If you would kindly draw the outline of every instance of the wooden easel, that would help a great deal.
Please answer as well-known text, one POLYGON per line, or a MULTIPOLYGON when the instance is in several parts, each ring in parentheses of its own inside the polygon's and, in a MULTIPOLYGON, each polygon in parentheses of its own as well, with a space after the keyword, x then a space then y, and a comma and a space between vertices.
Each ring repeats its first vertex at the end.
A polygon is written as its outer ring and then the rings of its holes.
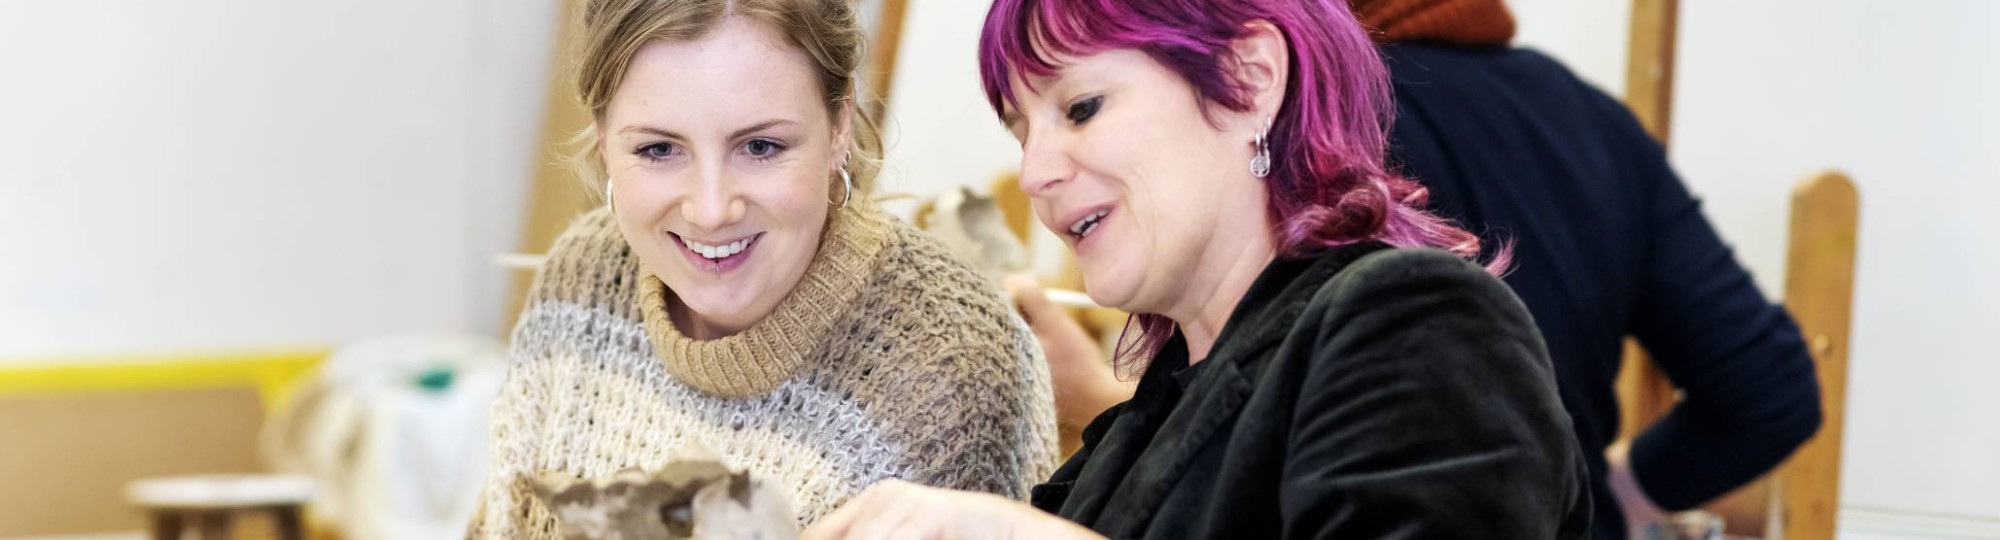
MULTIPOLYGON (((1733 534, 1762 534, 1765 538, 1799 540, 1833 540, 1836 530, 1850 322, 1858 223, 1858 195, 1852 180, 1837 172, 1824 172, 1800 181, 1793 194, 1785 300, 1803 333, 1818 371, 1824 421, 1820 430, 1774 472, 1707 506, 1725 517, 1733 534)), ((1651 134, 1665 146, 1670 136, 1678 0, 1634 0, 1631 24, 1626 103, 1651 134)), ((1626 358, 1617 383, 1622 419, 1620 438, 1627 441, 1663 416, 1678 399, 1677 391, 1634 341, 1628 339, 1626 358)))

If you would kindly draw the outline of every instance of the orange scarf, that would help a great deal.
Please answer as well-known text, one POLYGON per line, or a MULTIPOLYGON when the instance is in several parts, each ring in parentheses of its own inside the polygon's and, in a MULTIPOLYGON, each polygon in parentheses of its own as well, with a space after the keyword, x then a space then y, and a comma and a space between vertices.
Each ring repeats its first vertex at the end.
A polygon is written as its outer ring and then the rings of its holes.
POLYGON ((1349 0, 1349 5, 1362 24, 1371 30, 1371 36, 1377 43, 1426 42, 1466 46, 1505 46, 1516 32, 1513 17, 1501 0, 1349 0))

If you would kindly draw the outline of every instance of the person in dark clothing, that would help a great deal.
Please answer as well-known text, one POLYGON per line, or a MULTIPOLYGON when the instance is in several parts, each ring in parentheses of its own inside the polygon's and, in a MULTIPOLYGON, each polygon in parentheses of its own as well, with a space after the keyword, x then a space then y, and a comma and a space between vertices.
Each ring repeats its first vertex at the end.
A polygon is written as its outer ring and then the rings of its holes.
POLYGON ((1626 107, 1541 53, 1508 47, 1514 22, 1500 0, 1349 0, 1362 22, 1375 30, 1392 77, 1397 113, 1391 136, 1391 163, 1429 189, 1430 209, 1492 237, 1511 239, 1514 266, 1504 278, 1529 308, 1549 347, 1565 405, 1575 418, 1576 436, 1590 462, 1596 506, 1596 539, 1625 538, 1628 530, 1608 483, 1634 483, 1646 501, 1622 501, 1628 505, 1684 510, 1721 496, 1774 468, 1817 430, 1821 421, 1818 379, 1799 330, 1786 311, 1768 301, 1714 230, 1655 142, 1626 107), (1620 416, 1614 388, 1627 335, 1636 337, 1683 395, 1677 407, 1633 441, 1625 464, 1607 464, 1605 450, 1620 433, 1620 416))
MULTIPOLYGON (((1399 106, 1390 152, 1403 172, 1429 187, 1431 207, 1446 217, 1513 240, 1513 269, 1504 279, 1528 306, 1549 347, 1561 390, 1595 479, 1611 477, 1604 451, 1619 434, 1620 413, 1614 390, 1625 335, 1635 336, 1683 396, 1668 415, 1637 437, 1629 449, 1629 471, 1647 498, 1662 509, 1682 510, 1707 502, 1770 471, 1817 430, 1822 418, 1815 370, 1796 325, 1783 309, 1769 302, 1699 210, 1699 204, 1671 170, 1662 150, 1620 103, 1582 82, 1550 58, 1529 50, 1456 48, 1411 43, 1384 46, 1399 106)), ((1596 482, 1598 538, 1625 538, 1626 525, 1605 481, 1596 482)))
POLYGON ((1112 2, 997 0, 981 43, 982 73, 991 104, 1024 147, 1020 183, 1042 221, 1073 249, 1092 300, 1139 314, 1122 362, 1139 364, 1144 373, 1134 398, 1091 421, 1079 452, 1033 493, 1031 506, 986 495, 891 483, 871 488, 807 531, 807 538, 1053 538, 1582 539, 1590 533, 1587 470, 1556 389, 1553 370, 1528 311, 1493 272, 1476 264, 1479 238, 1411 205, 1423 189, 1384 168, 1389 84, 1373 44, 1339 0, 1123 0, 1112 2))

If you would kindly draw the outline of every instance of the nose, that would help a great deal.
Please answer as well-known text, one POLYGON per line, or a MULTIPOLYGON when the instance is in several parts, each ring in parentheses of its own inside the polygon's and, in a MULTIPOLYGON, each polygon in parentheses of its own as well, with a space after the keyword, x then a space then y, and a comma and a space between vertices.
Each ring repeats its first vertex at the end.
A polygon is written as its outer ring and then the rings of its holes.
POLYGON ((708 231, 720 230, 742 219, 746 212, 746 204, 721 166, 717 165, 700 166, 694 188, 680 204, 683 220, 692 225, 708 231))
POLYGON ((1067 141, 1058 136, 1030 134, 1024 145, 1019 179, 1021 189, 1031 197, 1040 198, 1048 196, 1054 188, 1074 177, 1077 167, 1069 152, 1067 141))

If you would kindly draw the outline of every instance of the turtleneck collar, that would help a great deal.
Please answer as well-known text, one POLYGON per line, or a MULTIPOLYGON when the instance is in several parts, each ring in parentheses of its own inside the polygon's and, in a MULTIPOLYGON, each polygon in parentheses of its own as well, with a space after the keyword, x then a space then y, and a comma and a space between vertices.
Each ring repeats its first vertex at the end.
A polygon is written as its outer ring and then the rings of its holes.
POLYGON ((636 300, 647 333, 657 355, 674 378, 702 392, 722 397, 739 398, 767 394, 808 367, 813 352, 830 339, 835 324, 872 276, 893 233, 892 217, 878 210, 852 207, 837 211, 822 236, 813 260, 796 286, 769 316, 741 332, 717 339, 697 340, 684 335, 672 322, 667 307, 668 289, 658 277, 639 269, 639 292, 636 300))

